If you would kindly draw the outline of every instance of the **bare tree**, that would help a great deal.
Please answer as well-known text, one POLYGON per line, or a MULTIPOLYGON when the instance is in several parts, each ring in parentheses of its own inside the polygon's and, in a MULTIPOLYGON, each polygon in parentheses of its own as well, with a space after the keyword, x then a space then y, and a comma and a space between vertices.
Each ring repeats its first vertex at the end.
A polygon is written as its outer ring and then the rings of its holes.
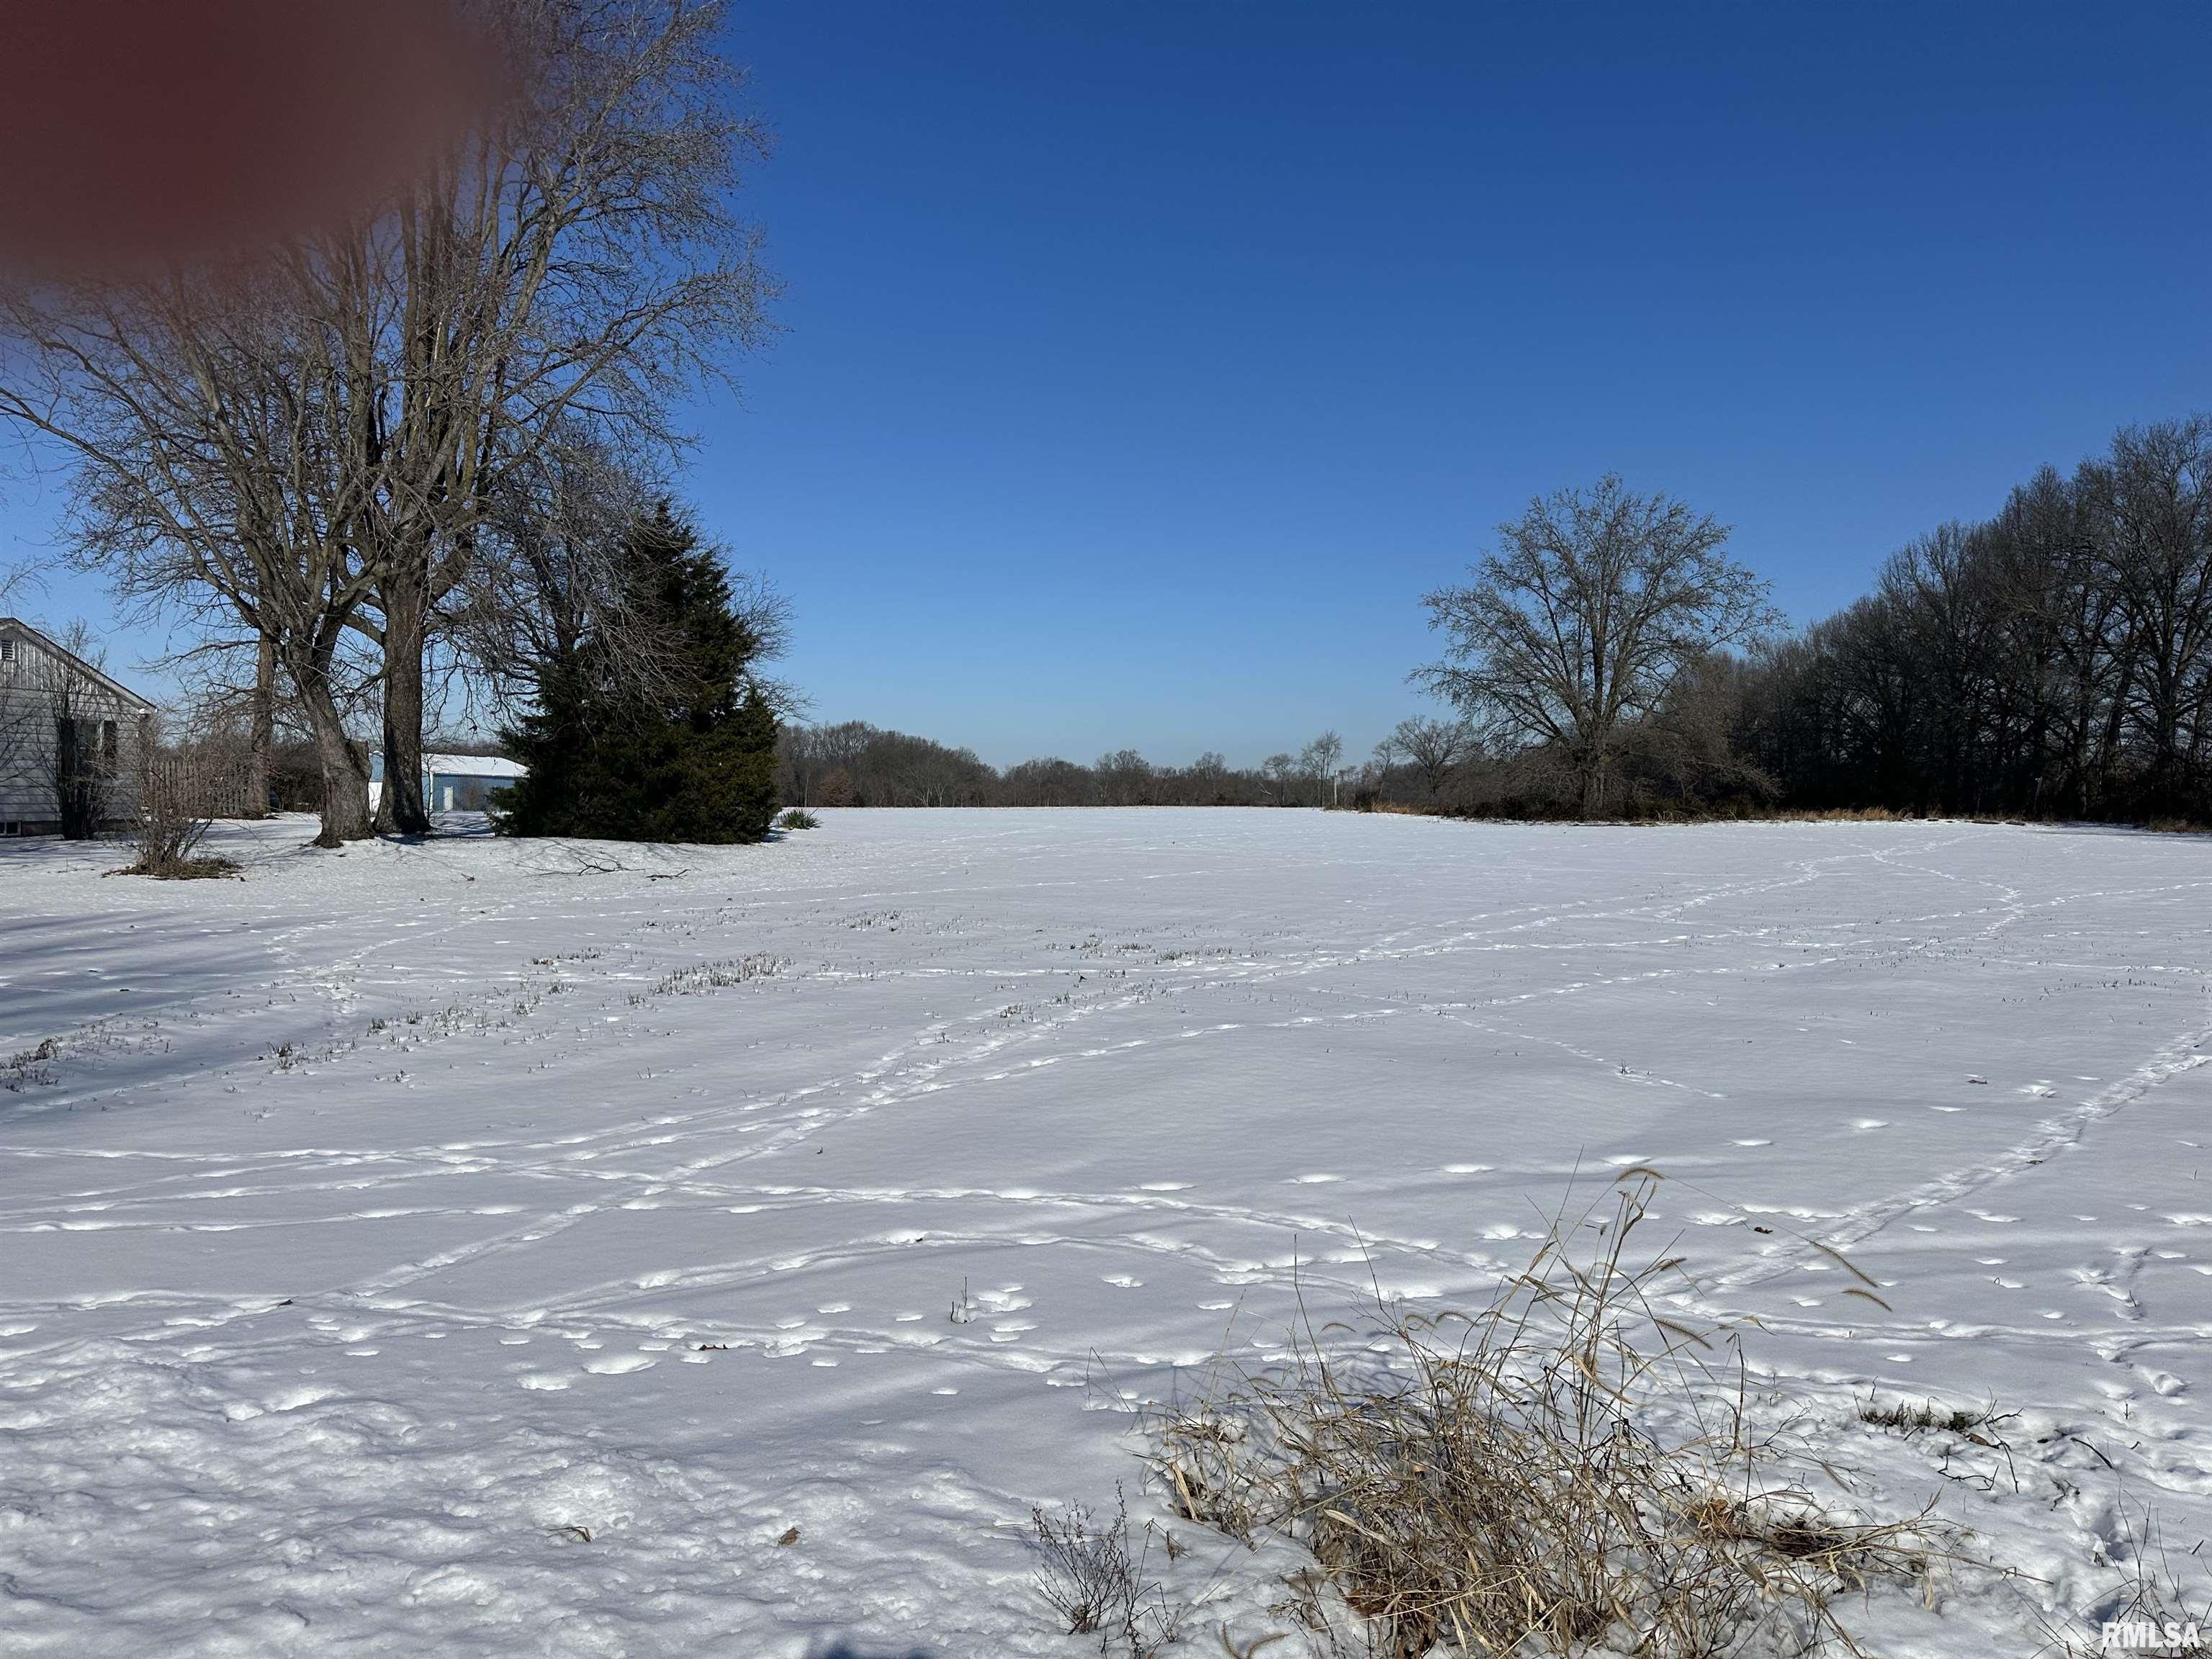
POLYGON ((1341 736, 1333 730, 1325 732, 1305 745, 1297 760, 1298 769, 1312 787, 1312 798, 1314 805, 1334 804, 1337 781, 1335 773, 1344 749, 1341 736))
POLYGON ((345 710, 356 665, 346 649, 352 619, 374 594, 374 575, 356 554, 351 487, 342 465, 343 410, 327 353, 296 326, 286 277, 263 269, 187 272, 173 269, 130 284, 16 285, 0 291, 0 322, 16 343, 0 377, 0 412, 58 444, 75 463, 74 553, 84 563, 107 570, 123 598, 270 641, 316 742, 324 775, 323 844, 367 834, 367 764, 346 732, 345 710))
POLYGON ((1093 768, 1101 805, 1124 806, 1152 804, 1154 799, 1154 769, 1136 750, 1127 748, 1102 755, 1093 768))
POLYGON ((376 605, 356 623, 374 630, 385 658, 386 803, 398 830, 417 833, 429 827, 418 788, 426 645, 439 606, 465 577, 499 472, 592 428, 629 446, 666 449, 678 442, 667 405, 699 377, 725 374, 724 349, 760 339, 770 283, 756 261, 757 234, 731 212, 738 159, 764 149, 764 129, 738 104, 738 75, 716 46, 726 9, 720 0, 496 0, 487 7, 520 90, 425 173, 386 218, 331 240, 313 259, 313 310, 344 343, 350 467, 360 484, 358 531, 376 574, 376 605))
POLYGON ((1377 746, 1377 760, 1386 765, 1400 760, 1413 769, 1423 781, 1426 797, 1433 802, 1453 771, 1480 750, 1480 738, 1474 727, 1465 720, 1446 720, 1415 716, 1401 720, 1377 746))
POLYGON ((480 513, 472 560, 449 599, 448 629, 501 717, 531 705, 550 674, 574 661, 587 640, 605 641, 607 663, 644 695, 658 689, 669 667, 661 638, 634 607, 621 574, 621 546, 627 529, 650 512, 657 480, 641 474, 605 446, 580 433, 503 471, 480 513))
POLYGON ((2126 675, 2121 704, 2142 757, 2144 803, 2154 813, 2180 811, 2190 798, 2190 782, 2212 762, 2212 419, 2197 417, 2123 431, 2114 439, 2110 460, 2091 474, 2104 535, 2107 583, 2117 598, 2125 634, 2126 675))
POLYGON ((1725 556, 1726 528, 1662 495, 1638 495, 1610 474, 1588 491, 1568 490, 1533 501, 1521 519, 1499 526, 1500 549, 1474 570, 1471 585, 1441 588, 1425 597, 1432 627, 1448 636, 1446 658, 1414 675, 1507 743, 1556 749, 1573 771, 1586 816, 1606 811, 1624 726, 1655 710, 1683 670, 1711 652, 1749 641, 1780 623, 1759 579, 1725 556))

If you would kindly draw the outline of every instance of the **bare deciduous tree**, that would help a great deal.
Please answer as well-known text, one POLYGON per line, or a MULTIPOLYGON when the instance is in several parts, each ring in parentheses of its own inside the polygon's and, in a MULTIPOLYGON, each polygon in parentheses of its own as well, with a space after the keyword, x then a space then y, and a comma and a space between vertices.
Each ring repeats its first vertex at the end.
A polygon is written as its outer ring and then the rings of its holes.
POLYGON ((501 716, 529 706, 550 672, 574 660, 587 638, 607 641, 609 663, 647 694, 658 685, 665 673, 664 643, 633 610, 620 575, 620 550, 626 530, 651 510, 654 482, 629 467, 605 446, 581 434, 504 471, 480 513, 471 565, 450 598, 448 627, 501 716))
POLYGON ((188 272, 173 270, 130 284, 13 287, 0 291, 0 321, 16 345, 0 379, 0 412, 47 437, 71 457, 78 494, 72 527, 76 556, 108 572, 124 598, 269 640, 316 741, 324 774, 323 844, 368 834, 366 764, 346 732, 349 626, 375 586, 349 535, 355 505, 341 457, 344 411, 327 356, 298 330, 284 277, 264 270, 188 272))
POLYGON ((738 76, 716 44, 727 8, 719 0, 495 0, 484 15, 503 43, 518 91, 422 176, 386 218, 330 240, 311 260, 313 313, 344 345, 349 469, 358 483, 358 532, 376 580, 376 604, 356 620, 374 631, 383 654, 386 805, 402 831, 428 830, 418 785, 425 647, 441 605, 464 580, 501 472, 591 429, 631 447, 667 449, 678 443, 667 405, 690 383, 726 374, 725 349, 759 340, 771 283, 757 262, 757 234, 731 211, 738 160, 764 149, 764 129, 738 105, 738 76))
POLYGON ((1425 597, 1432 627, 1448 637, 1446 658, 1414 676, 1510 744, 1554 748, 1574 773, 1585 815, 1605 812, 1624 726, 1656 708, 1680 673, 1708 653, 1753 638, 1781 620, 1766 602, 1765 585, 1725 555, 1726 527, 1662 495, 1640 495, 1608 474, 1589 491, 1568 490, 1533 501, 1521 519, 1499 526, 1500 548, 1474 570, 1471 585, 1442 588, 1425 597))
POLYGON ((1433 802, 1453 772, 1480 751, 1480 740, 1474 728, 1466 720, 1446 720, 1415 716, 1401 720, 1377 746, 1376 760, 1384 765, 1402 761, 1421 778, 1427 799, 1433 802))
POLYGON ((1311 799, 1315 805, 1334 804, 1336 792, 1336 771, 1343 752, 1343 741, 1339 732, 1328 730, 1305 745, 1298 758, 1298 769, 1311 787, 1311 799))

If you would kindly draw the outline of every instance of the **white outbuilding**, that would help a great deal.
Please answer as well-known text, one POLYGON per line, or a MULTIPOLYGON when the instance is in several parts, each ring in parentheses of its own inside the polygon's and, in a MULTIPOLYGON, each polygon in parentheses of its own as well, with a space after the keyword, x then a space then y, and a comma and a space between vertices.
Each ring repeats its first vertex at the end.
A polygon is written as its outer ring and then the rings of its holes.
MULTIPOLYGON (((481 811, 489 805, 493 797, 527 774, 525 765, 503 757, 426 751, 422 757, 422 799, 429 811, 481 811)), ((381 793, 382 757, 371 758, 374 776, 370 786, 373 806, 381 793)))

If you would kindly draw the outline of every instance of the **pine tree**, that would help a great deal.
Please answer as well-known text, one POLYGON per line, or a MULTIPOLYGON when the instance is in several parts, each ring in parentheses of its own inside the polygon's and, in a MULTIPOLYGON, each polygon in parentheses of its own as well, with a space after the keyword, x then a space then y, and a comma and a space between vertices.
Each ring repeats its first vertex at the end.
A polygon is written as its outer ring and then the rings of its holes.
POLYGON ((626 605, 659 648, 649 674, 611 658, 616 645, 590 637, 542 678, 538 709, 502 735, 509 750, 529 771, 506 795, 496 820, 501 833, 671 842, 750 842, 765 839, 774 814, 777 720, 749 674, 761 643, 733 608, 728 581, 715 551, 702 545, 696 527, 665 505, 633 527, 623 544, 620 574, 626 605))

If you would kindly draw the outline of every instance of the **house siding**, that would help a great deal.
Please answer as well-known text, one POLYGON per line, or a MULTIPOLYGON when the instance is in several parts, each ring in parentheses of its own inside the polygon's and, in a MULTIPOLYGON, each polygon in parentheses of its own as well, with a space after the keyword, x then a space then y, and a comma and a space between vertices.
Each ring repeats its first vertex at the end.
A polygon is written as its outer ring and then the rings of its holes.
POLYGON ((91 723, 88 744, 104 769, 112 770, 103 820, 106 828, 125 825, 135 820, 150 706, 86 672, 73 658, 52 647, 37 632, 11 620, 0 623, 0 834, 55 834, 63 827, 57 787, 60 711, 66 705, 72 720, 91 723), (108 727, 112 726, 112 759, 108 749, 108 727))

